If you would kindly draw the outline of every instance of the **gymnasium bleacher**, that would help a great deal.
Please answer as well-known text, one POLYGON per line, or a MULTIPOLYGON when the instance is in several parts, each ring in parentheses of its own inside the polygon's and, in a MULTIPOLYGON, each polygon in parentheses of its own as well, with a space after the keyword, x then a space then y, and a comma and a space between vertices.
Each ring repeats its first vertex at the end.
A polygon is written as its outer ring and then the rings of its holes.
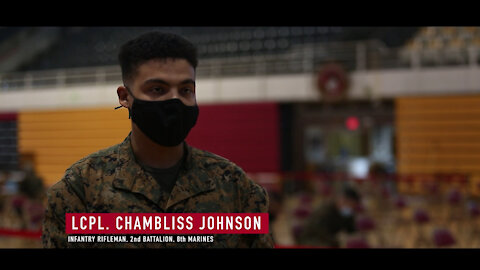
POLYGON ((353 27, 315 27, 310 27, 67 27, 62 29, 57 43, 47 51, 19 69, 20 71, 79 67, 117 65, 116 54, 120 45, 132 37, 145 32, 156 30, 181 34, 193 42, 197 46, 200 59, 241 57, 248 56, 282 54, 287 52, 296 45, 303 44, 312 44, 339 41, 360 40, 376 38, 392 46, 401 46, 405 39, 418 29, 414 27, 401 28, 400 35, 389 35, 388 30, 376 31, 365 29, 357 29, 353 27))

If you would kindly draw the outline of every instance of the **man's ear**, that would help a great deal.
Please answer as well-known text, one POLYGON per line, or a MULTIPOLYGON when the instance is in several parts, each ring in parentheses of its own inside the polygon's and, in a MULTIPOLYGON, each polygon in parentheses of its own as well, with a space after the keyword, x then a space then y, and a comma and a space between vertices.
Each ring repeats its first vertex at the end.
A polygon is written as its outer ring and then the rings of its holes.
POLYGON ((119 104, 126 108, 129 108, 130 106, 129 95, 128 91, 125 86, 119 86, 117 89, 117 93, 119 101, 119 104))

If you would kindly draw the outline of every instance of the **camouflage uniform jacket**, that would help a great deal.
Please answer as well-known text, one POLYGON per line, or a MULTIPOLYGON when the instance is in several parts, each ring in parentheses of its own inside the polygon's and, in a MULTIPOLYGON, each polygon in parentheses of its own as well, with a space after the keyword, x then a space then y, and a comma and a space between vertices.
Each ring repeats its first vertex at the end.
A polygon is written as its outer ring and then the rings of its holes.
POLYGON ((186 157, 171 194, 165 194, 152 176, 145 172, 135 160, 129 135, 122 143, 92 154, 78 161, 66 170, 64 177, 50 188, 47 194, 48 202, 44 220, 42 240, 44 247, 53 248, 78 247, 115 247, 126 248, 130 247, 155 248, 167 247, 194 248, 198 247, 239 248, 255 247, 262 248, 270 248, 274 246, 271 234, 215 234, 213 243, 68 243, 65 231, 65 213, 213 213, 268 212, 268 197, 264 189, 246 176, 242 169, 226 159, 211 153, 184 144, 186 157))

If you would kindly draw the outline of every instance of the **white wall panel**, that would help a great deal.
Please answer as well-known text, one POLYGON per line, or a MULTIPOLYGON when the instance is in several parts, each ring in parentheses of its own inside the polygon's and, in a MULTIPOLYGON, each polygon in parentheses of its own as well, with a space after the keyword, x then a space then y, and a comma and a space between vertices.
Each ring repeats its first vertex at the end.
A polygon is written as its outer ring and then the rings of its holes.
MULTIPOLYGON (((455 67, 443 68, 386 70, 354 72, 350 74, 351 84, 349 95, 350 99, 386 98, 392 98, 400 96, 423 95, 460 94, 480 93, 480 69, 473 67, 455 67)), ((267 101, 309 101, 321 99, 315 85, 316 74, 288 74, 282 75, 211 78, 197 78, 197 99, 200 104, 267 101)), ((13 111, 46 108, 64 108, 118 106, 118 100, 116 92, 118 84, 106 84, 104 85, 92 85, 70 86, 60 88, 54 87, 46 89, 20 89, 13 91, 0 92, 0 111, 13 111)))

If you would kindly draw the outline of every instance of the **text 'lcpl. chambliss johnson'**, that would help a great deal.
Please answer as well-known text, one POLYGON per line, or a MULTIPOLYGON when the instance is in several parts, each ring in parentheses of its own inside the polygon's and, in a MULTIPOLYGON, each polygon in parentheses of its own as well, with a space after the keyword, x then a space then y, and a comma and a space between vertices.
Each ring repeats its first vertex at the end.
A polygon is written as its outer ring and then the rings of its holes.
POLYGON ((230 214, 200 214, 196 213, 192 214, 109 214, 67 214, 66 218, 67 222, 67 233, 138 233, 268 233, 268 215, 264 213, 240 214, 236 213, 230 214))

